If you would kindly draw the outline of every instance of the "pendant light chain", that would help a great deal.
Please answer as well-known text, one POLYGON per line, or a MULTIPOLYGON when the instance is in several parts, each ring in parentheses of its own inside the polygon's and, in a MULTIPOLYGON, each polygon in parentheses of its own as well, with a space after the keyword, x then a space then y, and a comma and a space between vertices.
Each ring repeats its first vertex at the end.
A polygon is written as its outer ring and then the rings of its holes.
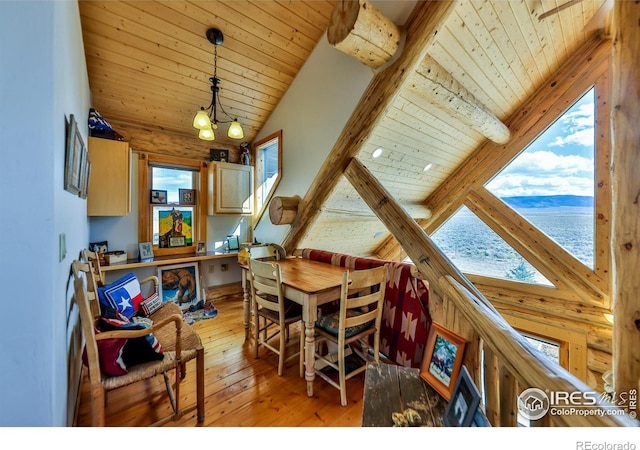
POLYGON ((223 36, 219 29, 212 28, 207 31, 207 38, 214 46, 214 75, 209 79, 211 83, 212 99, 211 103, 208 108, 201 107, 194 117, 193 123, 193 127, 199 130, 199 139, 211 141, 215 139, 214 130, 218 129, 218 123, 230 123, 227 133, 228 137, 234 139, 244 139, 244 132, 241 125, 236 117, 232 116, 225 111, 219 96, 219 85, 221 81, 217 76, 217 47, 223 43, 223 36), (217 109, 218 105, 223 114, 231 120, 219 121, 217 117, 217 109))

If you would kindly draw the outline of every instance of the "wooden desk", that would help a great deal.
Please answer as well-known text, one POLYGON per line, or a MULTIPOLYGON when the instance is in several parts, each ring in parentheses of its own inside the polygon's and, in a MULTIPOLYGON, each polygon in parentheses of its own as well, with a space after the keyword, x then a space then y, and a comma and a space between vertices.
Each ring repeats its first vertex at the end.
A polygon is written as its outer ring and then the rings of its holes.
POLYGON ((200 283, 200 300, 206 301, 207 297, 208 287, 204 281, 204 271, 201 262, 207 260, 211 260, 221 258, 233 257, 237 259, 238 252, 209 252, 199 256, 194 253, 186 254, 180 254, 165 256, 158 256, 150 259, 140 260, 127 260, 126 262, 100 266, 101 271, 106 272, 120 270, 130 270, 138 268, 159 266, 194 262, 198 263, 200 283))
POLYGON ((100 267, 102 271, 127 270, 144 267, 165 265, 192 262, 196 262, 221 258, 233 257, 237 258, 238 252, 207 252, 207 254, 201 255, 196 255, 195 253, 187 254, 181 254, 165 256, 159 256, 146 260, 141 261, 137 259, 129 260, 122 263, 117 263, 110 265, 101 265, 100 267))
POLYGON ((436 391, 420 378, 420 369, 412 368, 383 363, 368 363, 365 378, 362 424, 363 427, 393 427, 392 412, 402 412, 407 408, 411 408, 417 411, 422 419, 423 426, 438 427, 444 427, 443 419, 447 403, 436 391))
MULTIPOLYGON (((315 324, 317 317, 317 306, 339 299, 343 274, 346 268, 338 266, 302 258, 289 258, 273 262, 280 265, 285 297, 302 305, 303 319, 305 326, 305 378, 307 382, 307 393, 310 398, 313 394, 313 383, 315 376, 314 368, 315 362, 314 354, 315 324)), ((250 308, 250 294, 247 281, 247 266, 242 265, 242 285, 244 293, 244 316, 245 340, 249 338, 251 313, 250 308)))

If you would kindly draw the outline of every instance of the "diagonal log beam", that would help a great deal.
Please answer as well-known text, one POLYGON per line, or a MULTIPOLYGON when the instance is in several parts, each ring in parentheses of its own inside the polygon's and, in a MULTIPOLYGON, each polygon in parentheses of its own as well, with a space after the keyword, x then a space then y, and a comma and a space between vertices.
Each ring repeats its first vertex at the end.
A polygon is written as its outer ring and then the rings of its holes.
POLYGON ((437 281, 442 277, 452 275, 454 279, 481 300, 489 309, 498 314, 494 307, 474 285, 465 277, 437 247, 422 228, 417 223, 357 158, 353 158, 344 173, 346 177, 363 199, 385 225, 409 256, 422 276, 429 281, 430 288, 443 298, 444 294, 437 281))
POLYGON ((427 56, 423 61, 418 69, 413 81, 408 85, 408 89, 457 118, 497 144, 506 144, 511 138, 511 131, 496 116, 483 105, 447 71, 431 57, 427 56))
POLYGON ((320 213, 322 206, 331 194, 352 157, 358 152, 368 139, 386 111, 425 57, 439 30, 455 7, 455 3, 451 1, 426 1, 417 3, 408 22, 406 29, 406 41, 402 55, 390 66, 376 75, 371 82, 344 128, 332 150, 317 175, 300 205, 298 217, 291 227, 282 244, 287 253, 292 253, 320 213))

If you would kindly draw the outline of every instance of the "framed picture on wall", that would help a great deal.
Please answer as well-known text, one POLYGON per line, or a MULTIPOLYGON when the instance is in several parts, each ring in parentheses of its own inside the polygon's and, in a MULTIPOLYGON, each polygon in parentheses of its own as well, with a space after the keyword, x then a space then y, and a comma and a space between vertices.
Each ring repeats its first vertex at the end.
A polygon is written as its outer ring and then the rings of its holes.
POLYGON ((151 190, 150 193, 150 203, 153 204, 167 204, 167 191, 165 190, 151 190))
POLYGON ((196 190, 194 189, 179 189, 179 203, 183 205, 194 205, 195 203, 196 190))
POLYGON ((427 339, 424 356, 422 362, 420 373, 421 378, 422 378, 447 400, 449 400, 457 379, 461 366, 466 340, 452 331, 435 322, 432 322, 427 339))
POLYGON ((77 123, 73 114, 71 114, 69 120, 66 136, 65 166, 64 189, 76 195, 80 195, 82 187, 82 163, 83 151, 86 152, 85 146, 78 128, 77 123))

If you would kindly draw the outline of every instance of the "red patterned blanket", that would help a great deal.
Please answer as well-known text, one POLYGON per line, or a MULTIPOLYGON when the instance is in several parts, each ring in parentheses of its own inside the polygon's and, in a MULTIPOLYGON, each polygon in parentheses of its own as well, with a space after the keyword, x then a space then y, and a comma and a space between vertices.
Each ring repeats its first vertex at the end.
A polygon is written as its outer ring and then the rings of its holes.
POLYGON ((410 264, 363 257, 359 257, 316 249, 305 249, 301 252, 303 258, 315 260, 355 270, 377 267, 389 263, 389 269, 383 313, 381 332, 380 350, 388 359, 402 366, 420 368, 431 320, 428 310, 428 289, 422 280, 412 277, 410 264))

